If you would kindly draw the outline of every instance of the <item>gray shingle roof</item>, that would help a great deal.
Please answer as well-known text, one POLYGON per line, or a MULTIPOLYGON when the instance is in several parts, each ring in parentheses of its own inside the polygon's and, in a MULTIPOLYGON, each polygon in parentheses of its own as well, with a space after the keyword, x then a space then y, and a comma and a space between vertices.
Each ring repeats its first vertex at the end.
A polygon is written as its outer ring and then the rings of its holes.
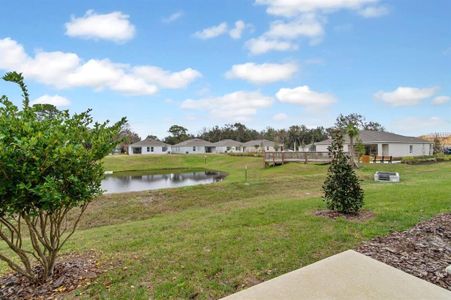
POLYGON ((130 146, 135 147, 168 147, 169 145, 163 142, 153 139, 146 139, 135 143, 130 145, 130 146))
POLYGON ((239 147, 243 145, 243 144, 237 141, 230 139, 226 139, 219 141, 213 144, 216 146, 219 147, 239 147))
POLYGON ((273 147, 275 146, 275 142, 264 139, 260 139, 258 140, 252 140, 245 143, 242 145, 249 147, 254 147, 256 145, 260 146, 263 145, 264 147, 268 146, 273 147))
POLYGON ((215 145, 213 143, 206 141, 202 139, 190 139, 174 145, 176 147, 188 147, 199 146, 214 147, 215 145))
MULTIPOLYGON (((363 144, 378 143, 386 142, 387 143, 395 143, 416 144, 431 144, 431 142, 421 139, 420 138, 404 136, 388 132, 370 131, 366 130, 362 130, 359 132, 359 136, 363 144)), ((331 145, 331 138, 323 141, 316 143, 316 145, 331 145)), ((348 144, 349 142, 349 137, 345 135, 345 143, 348 144)))

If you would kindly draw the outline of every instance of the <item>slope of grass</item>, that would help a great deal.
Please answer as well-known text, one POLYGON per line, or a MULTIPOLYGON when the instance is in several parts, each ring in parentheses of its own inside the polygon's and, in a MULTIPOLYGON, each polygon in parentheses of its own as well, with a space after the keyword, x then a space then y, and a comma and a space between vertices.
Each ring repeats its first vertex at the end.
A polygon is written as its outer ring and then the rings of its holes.
POLYGON ((206 164, 202 155, 166 156, 108 157, 105 161, 106 169, 115 171, 134 170, 157 170, 163 168, 205 168, 224 171, 230 174, 225 181, 216 184, 164 190, 102 196, 92 203, 75 235, 63 251, 70 252, 97 251, 103 264, 113 263, 115 267, 98 278, 89 288, 78 291, 86 298, 121 299, 160 299, 197 297, 201 299, 221 297, 353 247, 365 240, 397 230, 404 230, 423 220, 451 209, 451 163, 416 166, 398 165, 371 165, 363 167, 358 171, 365 191, 365 208, 375 212, 375 218, 366 221, 332 220, 313 215, 315 210, 324 208, 321 198, 321 187, 328 166, 295 164, 265 169, 261 158, 208 155, 206 164), (374 183, 371 177, 376 170, 400 171, 402 182, 398 184, 374 183), (244 181, 244 168, 248 166, 248 185, 244 181))

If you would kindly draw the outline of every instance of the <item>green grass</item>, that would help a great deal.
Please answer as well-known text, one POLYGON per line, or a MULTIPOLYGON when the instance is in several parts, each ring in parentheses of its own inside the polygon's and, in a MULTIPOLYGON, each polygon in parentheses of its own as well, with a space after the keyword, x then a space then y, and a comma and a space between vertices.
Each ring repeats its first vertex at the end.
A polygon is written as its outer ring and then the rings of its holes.
POLYGON ((315 210, 325 208, 321 199, 321 188, 327 169, 324 165, 287 164, 279 167, 263 169, 262 158, 208 155, 206 164, 202 155, 168 155, 164 156, 109 157, 105 159, 105 169, 114 171, 137 170, 153 170, 173 168, 221 170, 229 174, 225 181, 216 184, 164 190, 111 195, 105 195, 94 201, 84 217, 77 232, 64 250, 66 252, 81 252, 93 250, 99 253, 102 264, 114 266, 87 288, 76 291, 83 297, 109 299, 158 299, 198 297, 202 299, 221 297, 356 246, 363 241, 395 231, 407 229, 420 221, 451 209, 451 162, 417 166, 400 165, 371 165, 363 167, 358 171, 365 191, 365 208, 375 213, 375 217, 365 221, 331 220, 313 215, 315 210), (374 183, 371 178, 376 170, 400 171, 402 183, 374 183), (244 166, 248 166, 248 185, 244 183, 244 166))

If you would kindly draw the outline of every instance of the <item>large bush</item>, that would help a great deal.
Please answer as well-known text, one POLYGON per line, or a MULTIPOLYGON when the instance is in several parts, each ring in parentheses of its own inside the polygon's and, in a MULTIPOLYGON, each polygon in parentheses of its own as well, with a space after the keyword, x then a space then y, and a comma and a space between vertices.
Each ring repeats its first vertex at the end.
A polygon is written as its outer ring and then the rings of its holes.
POLYGON ((111 126, 107 123, 94 123, 89 111, 71 116, 68 111, 59 111, 55 107, 39 105, 30 106, 28 92, 21 74, 13 72, 5 75, 4 80, 17 83, 23 92, 23 107, 20 111, 5 95, 0 100, 0 237, 12 251, 0 254, 0 259, 4 261, 15 271, 34 281, 43 281, 52 275, 58 253, 66 242, 74 232, 83 213, 92 199, 102 193, 100 185, 103 177, 103 170, 101 161, 115 146, 114 138, 125 121, 125 119, 111 126), (40 266, 39 273, 32 269, 36 262, 40 266), (76 215, 75 219, 68 220, 69 211, 74 211, 71 215, 76 215), (12 257, 11 252, 17 256, 12 257))
POLYGON ((330 154, 332 158, 331 164, 328 170, 328 174, 323 186, 324 196, 323 198, 326 204, 329 209, 345 213, 357 213, 363 204, 363 191, 360 186, 359 180, 353 168, 349 157, 347 157, 343 150, 343 130, 337 129, 332 132, 332 143, 329 149, 330 154))

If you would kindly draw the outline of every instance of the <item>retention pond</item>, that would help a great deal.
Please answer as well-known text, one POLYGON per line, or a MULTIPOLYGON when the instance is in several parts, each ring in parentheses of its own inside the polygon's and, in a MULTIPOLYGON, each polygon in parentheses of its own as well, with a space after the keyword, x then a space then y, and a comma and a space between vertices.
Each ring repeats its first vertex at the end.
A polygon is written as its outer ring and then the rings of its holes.
POLYGON ((222 172, 216 171, 203 170, 201 171, 184 171, 168 173, 158 174, 154 172, 137 171, 129 172, 120 172, 112 174, 107 174, 102 182, 102 189, 106 190, 106 194, 131 192, 160 189, 173 188, 196 185, 213 183, 221 181, 225 178, 226 174, 222 172))

